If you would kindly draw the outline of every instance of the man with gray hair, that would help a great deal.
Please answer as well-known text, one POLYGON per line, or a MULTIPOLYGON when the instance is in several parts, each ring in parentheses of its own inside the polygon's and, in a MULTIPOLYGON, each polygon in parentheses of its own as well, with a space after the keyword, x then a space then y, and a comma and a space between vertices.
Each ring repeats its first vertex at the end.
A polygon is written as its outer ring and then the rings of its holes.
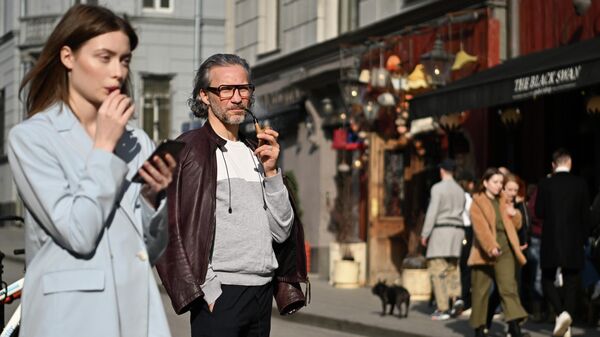
POLYGON ((292 302, 303 295, 297 282, 307 281, 302 229, 295 215, 281 172, 277 165, 280 149, 277 132, 269 128, 258 134, 259 146, 240 135, 239 129, 253 100, 254 87, 250 81, 250 69, 246 61, 238 56, 229 54, 216 54, 205 60, 198 70, 189 104, 195 115, 208 119, 203 127, 183 134, 178 139, 185 142, 186 146, 179 157, 179 165, 174 175, 174 182, 168 191, 170 241, 165 253, 157 264, 158 271, 176 312, 180 314, 190 310, 192 336, 253 336, 262 337, 269 336, 272 302, 274 292, 279 305, 281 298, 292 302))
POLYGON ((431 189, 430 203, 427 210, 424 224, 421 235, 422 246, 428 246, 426 255, 428 271, 432 281, 437 308, 431 316, 432 320, 447 320, 453 315, 459 315, 464 305, 460 298, 461 294, 460 269, 458 264, 462 248, 462 242, 464 238, 464 225, 462 216, 465 206, 465 198, 463 189, 457 184, 453 177, 455 169, 455 162, 450 159, 445 159, 439 166, 441 181, 435 184, 431 189), (453 310, 450 311, 449 300, 453 300, 453 310))

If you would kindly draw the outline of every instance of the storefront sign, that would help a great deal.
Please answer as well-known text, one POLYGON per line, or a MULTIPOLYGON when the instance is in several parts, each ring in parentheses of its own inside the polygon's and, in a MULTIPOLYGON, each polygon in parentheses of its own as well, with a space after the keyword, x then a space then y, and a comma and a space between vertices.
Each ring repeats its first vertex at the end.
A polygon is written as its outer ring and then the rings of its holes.
POLYGON ((576 86, 576 83, 580 76, 582 68, 582 65, 576 65, 554 70, 518 78, 514 79, 513 99, 519 99, 532 96, 537 96, 551 93, 554 91, 568 89, 576 86))
POLYGON ((258 100, 261 105, 265 110, 270 111, 275 110, 289 106, 298 103, 302 98, 306 96, 306 93, 302 90, 294 86, 290 86, 274 92, 258 96, 258 100))

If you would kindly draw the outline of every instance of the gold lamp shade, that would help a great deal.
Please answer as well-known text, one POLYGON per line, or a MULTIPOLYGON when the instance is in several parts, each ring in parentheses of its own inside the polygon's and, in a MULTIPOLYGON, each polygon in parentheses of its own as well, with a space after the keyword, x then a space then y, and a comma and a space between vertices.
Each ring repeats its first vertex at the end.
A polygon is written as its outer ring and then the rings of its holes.
POLYGON ((423 64, 416 64, 415 68, 411 74, 409 74, 407 80, 409 89, 413 89, 426 88, 429 86, 427 82, 423 64))
POLYGON ((476 56, 471 55, 466 52, 461 48, 457 54, 456 54, 454 63, 451 68, 453 70, 458 70, 462 68, 465 64, 472 62, 476 62, 479 58, 476 56))

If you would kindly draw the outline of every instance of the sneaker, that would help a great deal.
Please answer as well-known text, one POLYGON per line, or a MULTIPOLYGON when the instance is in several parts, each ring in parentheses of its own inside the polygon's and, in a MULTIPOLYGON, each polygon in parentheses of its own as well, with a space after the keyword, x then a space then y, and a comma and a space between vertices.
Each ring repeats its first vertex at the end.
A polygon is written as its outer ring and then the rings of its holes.
POLYGON ((444 312, 437 310, 431 315, 431 319, 437 321, 449 320, 450 316, 447 312, 444 312))
POLYGON ((572 337, 571 330, 571 328, 569 327, 563 336, 564 337, 572 337))
POLYGON ((553 336, 564 336, 567 331, 572 323, 572 319, 568 312, 564 311, 556 318, 555 325, 553 332, 553 336))
POLYGON ((460 316, 463 311, 464 307, 464 301, 461 299, 457 299, 454 303, 452 308, 450 311, 450 316, 454 318, 460 316))

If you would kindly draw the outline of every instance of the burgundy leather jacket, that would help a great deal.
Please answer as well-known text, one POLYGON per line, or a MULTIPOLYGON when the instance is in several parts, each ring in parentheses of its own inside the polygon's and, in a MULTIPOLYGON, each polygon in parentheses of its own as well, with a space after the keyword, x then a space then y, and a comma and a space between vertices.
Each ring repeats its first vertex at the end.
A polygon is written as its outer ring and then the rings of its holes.
MULTIPOLYGON (((177 139, 187 143, 179 155, 178 166, 174 174, 173 181, 167 191, 167 196, 169 219, 169 242, 166 250, 156 264, 161 279, 171 300, 176 313, 181 314, 189 310, 192 302, 204 296, 201 287, 205 280, 215 228, 216 186, 217 167, 215 151, 227 142, 217 135, 208 122, 201 128, 184 133, 177 139)), ((279 265, 274 278, 275 289, 285 289, 289 292, 297 292, 300 288, 298 282, 308 282, 306 270, 306 260, 303 229, 296 212, 290 238, 281 244, 273 243, 279 265), (278 286, 278 283, 288 283, 293 286, 278 286)), ((240 137, 242 141, 253 150, 255 145, 240 137)), ((274 295, 285 299, 288 295, 295 299, 296 294, 274 295)), ((290 191, 290 200, 295 213, 294 200, 290 191)))

